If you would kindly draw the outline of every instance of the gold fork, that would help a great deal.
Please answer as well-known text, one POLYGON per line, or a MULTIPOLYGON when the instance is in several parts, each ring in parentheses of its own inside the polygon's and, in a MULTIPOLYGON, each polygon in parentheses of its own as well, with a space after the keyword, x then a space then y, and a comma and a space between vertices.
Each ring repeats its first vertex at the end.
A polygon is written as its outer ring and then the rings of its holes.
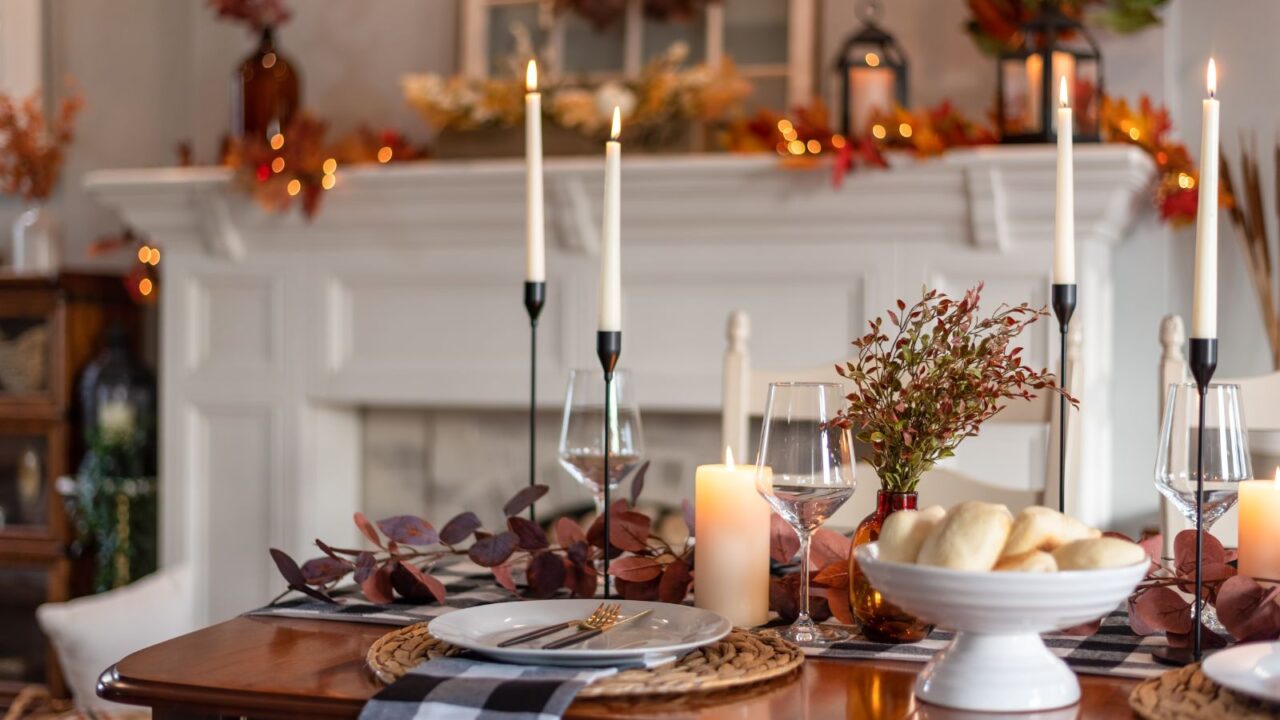
POLYGON ((507 647, 543 637, 576 626, 583 631, 598 629, 616 621, 620 614, 621 608, 620 604, 613 604, 601 603, 590 615, 583 619, 566 621, 541 628, 503 641, 498 643, 498 647, 507 647))

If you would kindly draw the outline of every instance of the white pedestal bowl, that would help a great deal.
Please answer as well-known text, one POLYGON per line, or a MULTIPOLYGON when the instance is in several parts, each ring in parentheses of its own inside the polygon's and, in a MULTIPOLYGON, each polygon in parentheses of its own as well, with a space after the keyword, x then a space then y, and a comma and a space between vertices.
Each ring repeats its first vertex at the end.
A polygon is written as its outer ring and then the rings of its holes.
POLYGON ((1145 575, 1147 563, 1111 569, 1049 573, 964 571, 880 561, 876 542, 856 548, 856 560, 875 588, 892 603, 930 623, 957 631, 951 645, 934 655, 917 679, 914 692, 919 699, 936 705, 967 710, 1005 712, 1050 710, 1076 704, 1081 693, 1075 674, 1043 644, 1040 633, 1071 627, 1106 615, 1124 601, 1145 575))

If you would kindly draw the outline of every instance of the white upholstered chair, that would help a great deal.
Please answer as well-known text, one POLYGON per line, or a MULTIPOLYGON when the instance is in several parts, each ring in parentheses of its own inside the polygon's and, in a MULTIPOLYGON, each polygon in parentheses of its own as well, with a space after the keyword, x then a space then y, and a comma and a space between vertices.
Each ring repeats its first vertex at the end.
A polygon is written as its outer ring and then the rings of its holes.
MULTIPOLYGON (((1275 434, 1280 434, 1280 372, 1241 379, 1215 378, 1215 382, 1239 384, 1244 421, 1248 430, 1255 476, 1265 478, 1274 476, 1275 451, 1268 452, 1268 441, 1275 439, 1275 434)), ((1182 318, 1176 315, 1168 315, 1162 319, 1160 329, 1161 356, 1159 364, 1159 414, 1156 426, 1158 434, 1170 384, 1188 381, 1189 371, 1183 349, 1186 339, 1182 318)), ((1161 495, 1160 500, 1161 531, 1164 537, 1164 554, 1167 559, 1172 557, 1172 539, 1177 532, 1192 526, 1173 505, 1161 495)), ((1212 526, 1211 532, 1229 548, 1237 545, 1238 509, 1234 506, 1212 526)), ((1153 474, 1151 479, 1154 484, 1154 460, 1153 456, 1153 474)))
MULTIPOLYGON (((1043 489, 1021 489, 1008 487, 992 476, 1003 470, 1000 458, 977 458, 969 464, 984 468, 986 472, 966 472, 965 451, 979 451, 977 438, 969 438, 954 457, 928 472, 922 482, 921 504, 948 507, 963 500, 978 499, 1006 504, 1015 510, 1050 499, 1047 504, 1056 505, 1057 489, 1057 403, 1051 397, 1043 396, 1031 402, 1012 402, 990 422, 1008 429, 1044 428, 1047 437, 1045 457, 1043 463, 1043 489)), ((722 441, 741 462, 754 462, 755 448, 751 420, 762 417, 769 383, 779 381, 840 381, 833 364, 816 368, 785 370, 760 370, 752 367, 749 353, 750 319, 744 312, 732 312, 728 318, 727 341, 723 374, 722 441)), ((853 497, 830 521, 829 526, 839 529, 851 529, 874 508, 878 479, 869 465, 859 460, 857 471, 858 488, 853 497)), ((1074 429, 1076 411, 1068 412, 1067 478, 1078 476, 1079 456, 1074 429)), ((1079 374, 1080 333, 1078 322, 1069 339, 1069 387, 1080 387, 1079 374)))

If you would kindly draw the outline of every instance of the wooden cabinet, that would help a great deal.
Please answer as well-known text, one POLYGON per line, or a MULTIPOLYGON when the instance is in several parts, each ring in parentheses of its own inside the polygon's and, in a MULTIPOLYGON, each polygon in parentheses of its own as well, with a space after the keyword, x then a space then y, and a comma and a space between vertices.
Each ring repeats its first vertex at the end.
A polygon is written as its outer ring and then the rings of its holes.
POLYGON ((90 562, 70 555, 72 532, 62 498, 56 490, 57 478, 74 473, 83 453, 81 421, 77 384, 83 369, 101 349, 107 328, 117 321, 136 334, 138 314, 118 277, 75 274, 48 277, 0 276, 0 629, 0 698, 10 686, 46 681, 57 694, 63 689, 57 666, 35 624, 34 609, 43 602, 64 600, 89 590, 90 562))

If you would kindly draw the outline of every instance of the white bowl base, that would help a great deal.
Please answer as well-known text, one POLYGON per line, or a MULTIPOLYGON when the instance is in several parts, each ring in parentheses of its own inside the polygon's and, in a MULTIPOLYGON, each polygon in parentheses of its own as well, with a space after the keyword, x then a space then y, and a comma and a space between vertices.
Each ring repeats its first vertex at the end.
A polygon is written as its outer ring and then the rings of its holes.
POLYGON ((1003 635, 958 632, 952 643, 933 657, 916 680, 915 691, 918 698, 932 704, 957 709, 1005 712, 1049 710, 1073 705, 1079 701, 1081 694, 1077 678, 1065 663, 1051 652, 1037 633, 1001 634, 1003 635))

